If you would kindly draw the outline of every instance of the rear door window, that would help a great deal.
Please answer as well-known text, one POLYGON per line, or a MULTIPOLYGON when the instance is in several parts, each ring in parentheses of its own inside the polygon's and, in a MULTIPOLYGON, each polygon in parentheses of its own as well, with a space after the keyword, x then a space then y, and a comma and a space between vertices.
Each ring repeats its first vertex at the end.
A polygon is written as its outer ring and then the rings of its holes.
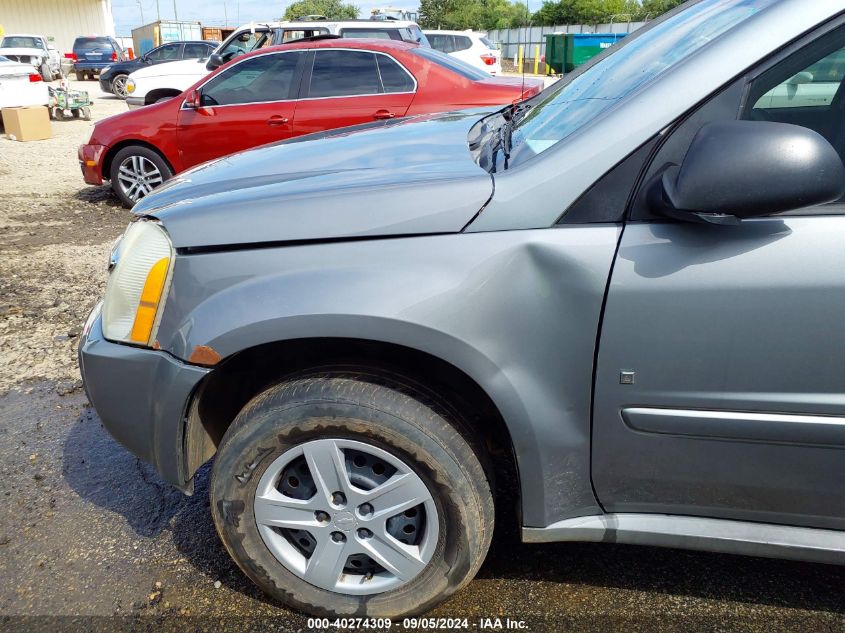
POLYGON ((312 37, 329 33, 328 29, 324 28, 318 29, 292 30, 282 29, 280 30, 277 43, 285 43, 302 39, 308 37, 312 37))
POLYGON ((208 57, 213 49, 208 45, 200 43, 185 43, 183 57, 186 59, 192 59, 208 57))
POLYGON ((147 58, 153 61, 170 61, 179 59, 180 55, 181 44, 172 43, 174 44, 167 44, 153 50, 148 53, 147 58))
POLYGON ((447 54, 455 51, 454 36, 447 34, 428 34, 427 36, 432 48, 447 54))
POLYGON ((454 36, 455 47, 454 49, 456 52, 470 49, 472 46, 472 42, 470 37, 466 36, 459 36, 454 36))
POLYGON ((352 38, 381 39, 391 39, 400 40, 401 38, 397 29, 370 29, 348 28, 340 31, 341 37, 352 38))
POLYGON ((309 98, 318 98, 377 94, 381 92, 379 70, 375 54, 367 51, 339 50, 316 50, 308 93, 309 98))

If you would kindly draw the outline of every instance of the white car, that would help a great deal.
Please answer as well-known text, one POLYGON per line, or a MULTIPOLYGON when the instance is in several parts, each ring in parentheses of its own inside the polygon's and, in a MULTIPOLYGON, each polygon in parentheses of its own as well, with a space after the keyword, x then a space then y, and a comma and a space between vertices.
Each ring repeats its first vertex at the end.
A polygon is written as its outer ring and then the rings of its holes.
POLYGON ((381 38, 415 42, 423 46, 429 45, 421 29, 415 22, 396 20, 363 20, 343 21, 311 20, 248 24, 238 28, 207 59, 178 61, 142 68, 130 74, 126 88, 128 95, 126 102, 130 109, 140 107, 175 97, 213 70, 240 55, 268 46, 281 44, 307 37, 330 35, 352 38, 381 38))
POLYGON ((47 85, 42 79, 41 75, 28 63, 22 63, 0 56, 0 108, 4 108, 47 105, 49 100, 49 93, 47 85))
POLYGON ((0 42, 0 55, 12 61, 31 65, 40 73, 43 80, 48 81, 61 77, 62 72, 61 65, 61 58, 56 49, 48 43, 47 39, 41 35, 25 34, 10 34, 4 36, 0 42))
POLYGON ((462 31, 437 30, 424 32, 432 48, 453 56, 493 75, 501 75, 501 53, 497 46, 487 38, 485 34, 474 32, 470 30, 462 31))
POLYGON ((771 110, 790 108, 801 108, 828 107, 832 105, 845 74, 845 48, 832 54, 821 61, 798 73, 785 82, 778 85, 758 99, 754 109, 771 110))

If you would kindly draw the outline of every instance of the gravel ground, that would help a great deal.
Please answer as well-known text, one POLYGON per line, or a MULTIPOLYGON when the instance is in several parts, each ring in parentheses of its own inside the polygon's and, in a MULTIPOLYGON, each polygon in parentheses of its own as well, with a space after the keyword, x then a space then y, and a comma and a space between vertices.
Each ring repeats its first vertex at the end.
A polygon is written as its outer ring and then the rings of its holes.
MULTIPOLYGON (((90 307, 102 293, 109 245, 131 219, 106 189, 84 186, 76 160, 76 146, 88 139, 90 122, 53 122, 54 139, 23 144, 0 138, 0 493, 0 631, 69 630, 102 631, 179 630, 287 631, 308 630, 306 617, 289 612, 261 594, 231 562, 216 536, 209 511, 207 469, 200 472, 194 497, 185 497, 162 483, 152 470, 120 447, 106 433, 80 388, 74 352, 79 330, 90 307)), ((469 630, 483 630, 484 618, 523 620, 527 631, 845 631, 845 568, 783 561, 606 544, 523 545, 511 534, 499 533, 477 580, 429 616, 466 618, 469 630)), ((98 97, 93 110, 96 119, 125 110, 124 104, 112 98, 98 97)), ((83 86, 96 93, 96 84, 87 81, 83 86)))
MULTIPOLYGON (((88 140, 94 123, 80 120, 52 121, 53 139, 22 143, 0 136, 0 250, 3 254, 0 264, 0 393, 28 379, 45 378, 66 382, 79 380, 75 357, 75 340, 87 313, 104 288, 107 258, 111 244, 129 222, 131 214, 121 207, 108 188, 87 186, 82 179, 76 155, 77 147, 88 140)), ((123 102, 100 92, 97 82, 71 82, 73 86, 88 90, 95 99, 91 117, 96 120, 127 110, 123 102)))

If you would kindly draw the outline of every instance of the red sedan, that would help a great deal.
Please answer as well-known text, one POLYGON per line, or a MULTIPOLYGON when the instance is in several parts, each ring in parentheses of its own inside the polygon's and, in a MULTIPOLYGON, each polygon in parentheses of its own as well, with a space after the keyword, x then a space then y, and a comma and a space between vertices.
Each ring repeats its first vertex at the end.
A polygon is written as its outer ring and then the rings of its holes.
POLYGON ((197 164, 252 147, 305 134, 384 119, 482 106, 510 104, 532 96, 542 90, 542 80, 494 77, 435 50, 393 40, 318 39, 267 48, 240 57, 223 66, 174 99, 108 118, 96 124, 89 142, 78 149, 85 182, 96 186, 108 179, 119 198, 129 207, 175 173, 197 164))

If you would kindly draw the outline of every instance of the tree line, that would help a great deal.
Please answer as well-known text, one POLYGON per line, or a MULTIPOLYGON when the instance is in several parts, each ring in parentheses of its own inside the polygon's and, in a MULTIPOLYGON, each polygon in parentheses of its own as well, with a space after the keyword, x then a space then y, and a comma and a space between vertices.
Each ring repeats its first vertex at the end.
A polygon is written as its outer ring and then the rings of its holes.
POLYGON ((610 22, 612 16, 617 21, 637 21, 654 18, 682 3, 684 0, 588 0, 545 0, 539 10, 533 13, 529 12, 526 3, 509 0, 420 0, 419 25, 426 29, 485 30, 523 27, 528 25, 541 26, 568 24, 594 24, 610 22))
MULTIPOLYGON (((654 18, 680 4, 684 0, 545 0, 538 11, 531 13, 525 1, 507 0, 420 0, 419 15, 419 25, 425 29, 483 30, 524 27, 528 25, 543 26, 566 24, 595 24, 609 22, 613 17, 615 21, 637 21, 654 18)), ((358 17, 360 12, 356 5, 338 0, 298 0, 287 6, 283 19, 290 20, 309 15, 321 15, 333 20, 353 19, 358 17)))

